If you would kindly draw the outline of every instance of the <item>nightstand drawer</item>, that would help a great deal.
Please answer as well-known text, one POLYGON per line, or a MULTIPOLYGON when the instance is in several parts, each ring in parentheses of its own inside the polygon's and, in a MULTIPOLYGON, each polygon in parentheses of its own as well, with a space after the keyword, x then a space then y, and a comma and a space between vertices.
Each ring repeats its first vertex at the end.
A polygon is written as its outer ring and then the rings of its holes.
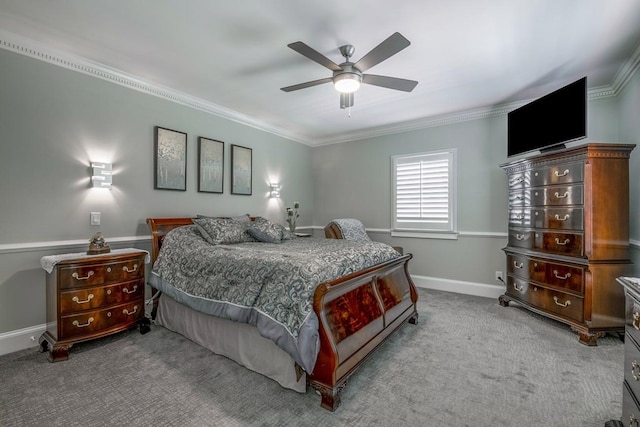
POLYGON ((97 332, 108 330, 115 326, 124 329, 129 325, 137 322, 144 312, 143 307, 144 302, 141 298, 141 301, 110 307, 102 310, 90 311, 79 314, 69 315, 60 317, 60 338, 65 339, 93 334, 97 332))
POLYGON ((107 282, 130 280, 140 278, 144 278, 144 258, 143 258, 113 263, 106 266, 106 275, 105 277, 107 282))
POLYGON ((75 313, 81 311, 105 307, 110 305, 123 303, 143 298, 144 292, 144 280, 133 281, 106 286, 91 288, 86 288, 61 292, 59 304, 61 314, 75 313))
POLYGON ((64 267, 60 268, 59 275, 59 283, 61 289, 73 288, 101 284, 105 282, 106 269, 106 265, 102 264, 96 264, 94 265, 78 266, 64 267))
POLYGON ((142 258, 115 262, 106 264, 105 263, 76 266, 64 267, 60 269, 60 286, 62 289, 75 288, 113 282, 126 280, 130 280, 144 277, 144 257, 140 257, 142 258))

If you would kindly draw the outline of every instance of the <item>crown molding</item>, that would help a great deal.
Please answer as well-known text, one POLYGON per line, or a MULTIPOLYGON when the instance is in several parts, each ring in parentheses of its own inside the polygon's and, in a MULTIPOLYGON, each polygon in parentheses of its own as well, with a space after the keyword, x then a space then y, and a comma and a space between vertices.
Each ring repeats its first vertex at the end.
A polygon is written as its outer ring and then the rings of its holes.
POLYGON ((165 86, 159 85, 110 67, 103 64, 46 47, 38 43, 18 35, 0 30, 0 48, 20 54, 71 70, 102 79, 128 88, 173 102, 210 114, 257 129, 306 145, 312 145, 308 139, 235 111, 165 86))
MULTIPOLYGON (((396 124, 347 133, 334 137, 322 139, 304 137, 238 112, 173 89, 153 83, 97 62, 52 49, 26 38, 0 30, 0 48, 20 54, 117 84, 128 88, 173 102, 225 119, 263 131, 310 147, 335 144, 390 135, 502 115, 529 102, 534 99, 428 117, 396 124)), ((588 93, 588 99, 596 99, 618 95, 640 66, 640 43, 634 52, 618 71, 614 77, 612 84, 590 89, 588 93)))
POLYGON ((629 81, 631 78, 640 67, 640 41, 631 55, 619 69, 614 77, 611 85, 616 95, 620 93, 620 92, 629 81))

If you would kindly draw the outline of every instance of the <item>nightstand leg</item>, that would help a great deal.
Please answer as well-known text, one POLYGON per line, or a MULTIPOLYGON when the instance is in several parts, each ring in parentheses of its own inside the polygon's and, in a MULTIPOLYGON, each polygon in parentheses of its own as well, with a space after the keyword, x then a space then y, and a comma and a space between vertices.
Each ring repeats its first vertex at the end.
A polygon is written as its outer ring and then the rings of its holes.
POLYGON ((55 345, 50 349, 49 356, 49 361, 53 363, 55 362, 68 360, 69 356, 69 349, 73 344, 66 344, 64 345, 58 345, 60 346, 55 345))
POLYGON ((141 334, 145 334, 150 331, 150 326, 151 322, 149 318, 145 317, 144 317, 140 320, 139 325, 139 330, 141 334))

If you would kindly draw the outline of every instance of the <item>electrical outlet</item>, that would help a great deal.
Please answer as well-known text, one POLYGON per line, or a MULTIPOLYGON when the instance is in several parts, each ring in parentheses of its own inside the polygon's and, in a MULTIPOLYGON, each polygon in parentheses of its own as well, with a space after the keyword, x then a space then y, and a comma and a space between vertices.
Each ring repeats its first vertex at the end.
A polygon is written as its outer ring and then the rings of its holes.
POLYGON ((501 271, 495 271, 495 280, 498 281, 502 282, 504 281, 503 276, 503 272, 501 271))

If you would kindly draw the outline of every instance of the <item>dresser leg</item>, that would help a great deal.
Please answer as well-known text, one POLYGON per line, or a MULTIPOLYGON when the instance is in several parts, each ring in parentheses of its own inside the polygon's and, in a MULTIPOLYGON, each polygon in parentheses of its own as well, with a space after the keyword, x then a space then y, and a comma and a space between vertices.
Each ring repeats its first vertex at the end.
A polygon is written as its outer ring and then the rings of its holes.
POLYGON ((597 339, 603 337, 607 333, 603 332, 598 332, 591 334, 592 333, 582 332, 578 332, 579 336, 579 342, 582 344, 589 346, 597 346, 597 339))
POLYGON ((498 298, 499 302, 500 305, 504 307, 508 307, 511 300, 511 299, 504 294, 498 298))

